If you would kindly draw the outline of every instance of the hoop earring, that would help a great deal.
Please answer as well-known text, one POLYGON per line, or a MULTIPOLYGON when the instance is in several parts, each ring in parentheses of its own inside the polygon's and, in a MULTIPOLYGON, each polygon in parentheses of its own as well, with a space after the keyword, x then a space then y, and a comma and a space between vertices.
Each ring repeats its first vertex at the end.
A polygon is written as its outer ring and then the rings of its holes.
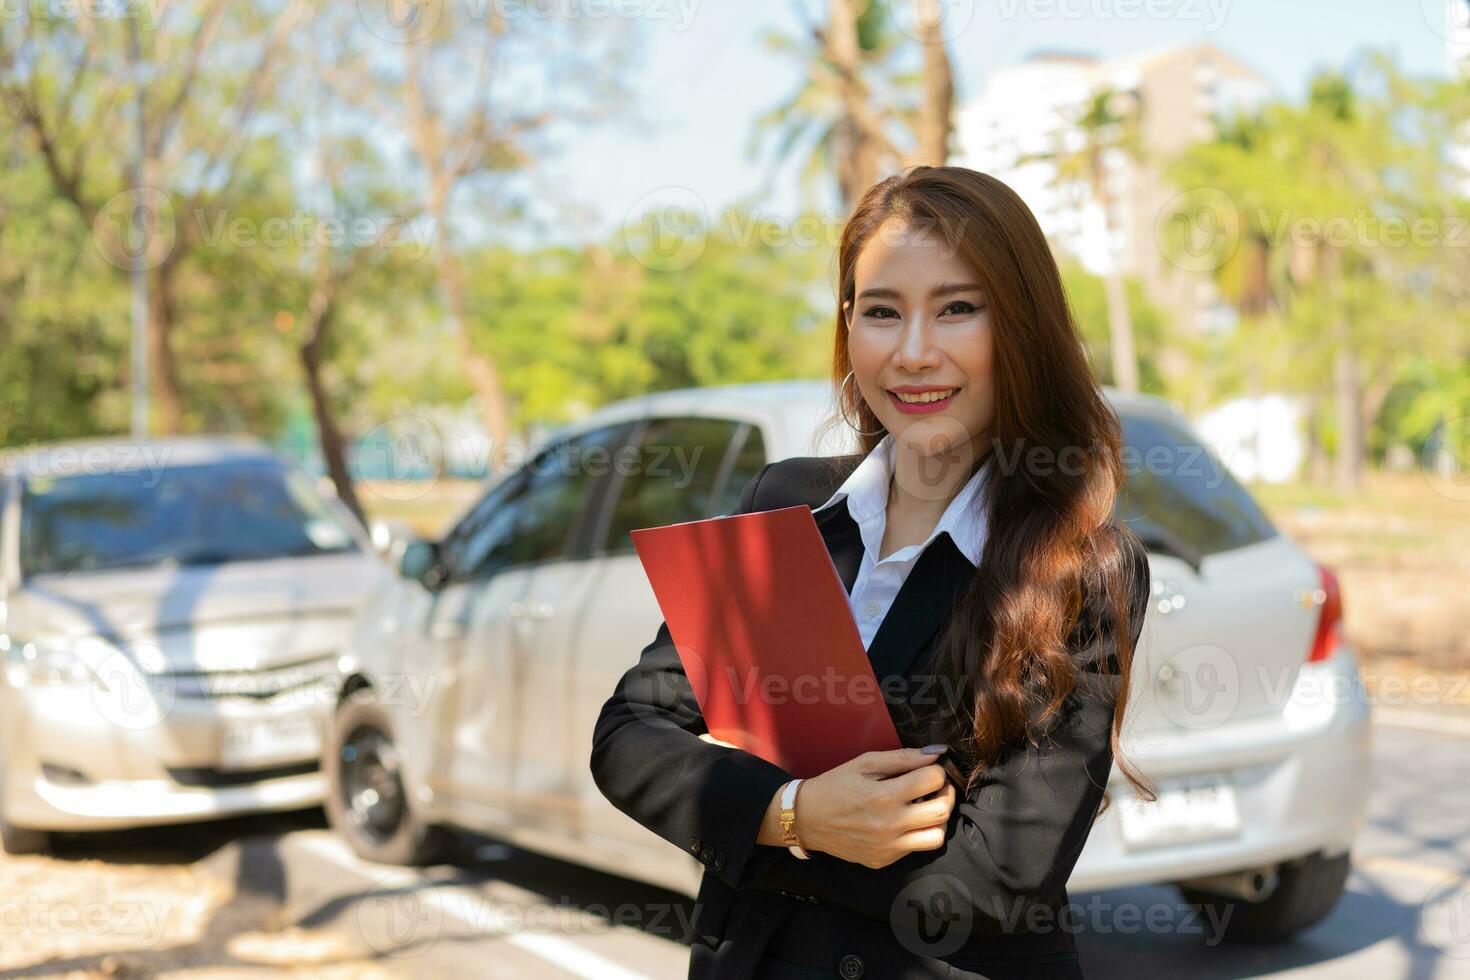
POLYGON ((839 387, 838 409, 844 421, 861 436, 869 436, 878 434, 886 431, 880 424, 879 428, 870 432, 863 431, 849 419, 846 408, 844 397, 848 380, 854 378, 855 372, 850 370, 839 387))

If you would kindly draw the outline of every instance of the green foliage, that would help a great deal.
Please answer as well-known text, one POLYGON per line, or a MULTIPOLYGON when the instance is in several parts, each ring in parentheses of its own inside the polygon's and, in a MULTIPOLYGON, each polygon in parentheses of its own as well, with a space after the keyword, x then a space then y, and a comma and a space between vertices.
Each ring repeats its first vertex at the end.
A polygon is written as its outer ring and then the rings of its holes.
MULTIPOLYGON (((1102 278, 1089 273, 1075 260, 1063 257, 1059 265, 1072 314, 1085 343, 1094 372, 1100 383, 1111 386, 1115 382, 1112 376, 1111 343, 1104 282, 1102 278)), ((1166 382, 1154 356, 1175 339, 1167 334, 1167 323, 1162 313, 1148 298, 1141 284, 1130 278, 1125 283, 1139 357, 1140 391, 1154 394, 1166 394, 1166 382)))
POLYGON ((1329 410, 1338 352, 1352 352, 1364 392, 1369 449, 1379 453, 1391 441, 1422 441, 1427 417, 1447 406, 1410 411, 1409 404, 1428 395, 1418 357, 1462 364, 1470 353, 1470 267, 1451 239, 1470 211, 1448 147, 1448 136, 1470 120, 1470 101, 1449 82, 1405 76, 1387 56, 1371 54, 1356 60, 1350 72, 1319 72, 1302 104, 1270 103, 1254 114, 1225 121, 1216 140, 1194 146, 1171 163, 1167 175, 1183 190, 1186 212, 1165 226, 1213 239, 1214 252, 1190 252, 1207 259, 1221 293, 1241 314, 1239 330, 1221 342, 1197 350, 1195 381, 1205 384, 1210 401, 1262 388, 1314 397, 1324 446, 1334 445, 1336 416, 1329 410))
POLYGON ((17 445, 113 430, 126 424, 127 406, 122 390, 128 358, 128 298, 112 268, 105 263, 71 209, 55 199, 36 160, 13 158, 12 166, 0 174, 0 350, 0 445, 17 445))
MULTIPOLYGON (((1449 136, 1470 126, 1470 96, 1464 85, 1405 77, 1387 59, 1370 57, 1314 79, 1308 98, 1223 122, 1217 140, 1191 148, 1168 169, 1174 184, 1215 192, 1224 235, 1209 275, 1241 316, 1234 332, 1176 336, 1136 282, 1127 283, 1143 389, 1195 405, 1261 389, 1293 391, 1316 399, 1330 446, 1333 355, 1351 344, 1377 411, 1368 443, 1375 454, 1398 442, 1420 449, 1440 424, 1470 418, 1470 272, 1462 242, 1447 241, 1470 211, 1447 149, 1449 136), (1389 241, 1393 227, 1428 218, 1430 236, 1389 241), (1347 224, 1345 241, 1322 236, 1347 224)), ((515 429, 560 423, 615 399, 663 389, 824 374, 831 358, 831 271, 838 223, 807 215, 786 224, 734 210, 657 243, 631 232, 585 248, 513 249, 461 244, 473 345, 498 366, 515 429)), ((169 292, 186 428, 276 433, 302 417, 302 323, 319 268, 309 239, 261 240, 271 222, 395 215, 408 207, 423 174, 398 168, 379 117, 359 126, 345 116, 319 126, 308 49, 286 52, 292 84, 265 88, 249 139, 227 140, 271 4, 228 4, 218 55, 201 61, 172 129, 155 133, 184 248, 169 292), (312 193, 318 141, 329 142, 340 172, 327 195, 312 193), (228 144, 235 151, 206 173, 208 149, 228 144)), ((132 144, 124 25, 102 18, 87 60, 73 19, 43 18, 21 43, 20 20, 0 18, 0 39, 16 56, 0 83, 67 117, 48 162, 6 101, 0 135, 0 340, 0 444, 125 431, 130 333, 127 275, 106 260, 82 214, 128 187, 126 148, 132 144), (48 164, 88 161, 75 187, 58 180, 48 164)), ((321 375, 348 437, 426 404, 461 406, 471 395, 421 227, 354 268, 335 301, 321 375)), ((842 162, 840 93, 830 73, 814 72, 811 38, 768 34, 765 42, 800 63, 800 83, 755 127, 778 161, 795 156, 807 176, 826 181, 842 162)), ((896 126, 907 110, 906 37, 893 27, 897 0, 867 3, 857 24, 866 73, 896 126)), ((1100 380, 1113 381, 1103 283, 1069 261, 1062 269, 1069 300, 1100 380)), ((1133 151, 1138 113, 1109 94, 1093 101, 1078 122, 1092 138, 1062 169, 1080 178, 1105 146, 1133 151)), ((192 32, 186 27, 145 37, 157 62, 148 93, 155 112, 185 91, 192 32)), ((455 198, 467 229, 487 226, 499 185, 485 183, 455 198)))
POLYGON ((1415 356, 1410 360, 1393 391, 1388 396, 1376 434, 1375 449, 1381 453, 1394 444, 1407 445, 1421 460, 1430 440, 1437 437, 1460 453, 1463 462, 1464 447, 1470 444, 1470 358, 1451 361, 1436 360, 1415 356))
POLYGON ((822 249, 783 243, 784 234, 741 213, 732 213, 715 229, 688 229, 688 254, 699 256, 685 267, 671 268, 650 252, 632 252, 622 243, 592 251, 550 250, 526 255, 496 248, 473 254, 470 264, 476 341, 503 364, 502 381, 513 403, 515 424, 559 422, 603 403, 651 391, 821 374, 828 358, 828 335, 811 300, 826 254, 822 249))

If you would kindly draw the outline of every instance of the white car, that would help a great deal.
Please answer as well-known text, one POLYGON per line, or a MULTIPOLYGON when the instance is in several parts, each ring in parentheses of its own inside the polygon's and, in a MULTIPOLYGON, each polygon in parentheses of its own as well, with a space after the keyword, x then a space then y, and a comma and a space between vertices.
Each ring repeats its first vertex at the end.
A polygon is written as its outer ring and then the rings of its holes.
MULTIPOLYGON (((467 828, 574 861, 694 894, 702 866, 613 807, 594 786, 588 763, 593 727, 603 703, 663 621, 627 530, 731 513, 747 480, 771 459, 854 451, 841 428, 819 443, 816 424, 834 410, 830 386, 817 380, 666 392, 610 405, 545 441, 524 467, 492 482, 481 500, 439 541, 410 544, 399 577, 368 603, 352 641, 352 675, 326 757, 332 822, 362 856, 412 864, 432 858, 449 827, 467 828)), ((1158 802, 1142 805, 1115 769, 1109 799, 1067 886, 1071 892, 1149 883, 1177 883, 1190 901, 1236 903, 1226 935, 1253 940, 1285 938, 1325 916, 1343 892, 1351 846, 1363 822, 1369 785, 1369 720, 1354 653, 1343 641, 1336 580, 1276 528, 1170 405, 1156 399, 1108 392, 1125 430, 1127 484, 1117 510, 1150 549, 1154 602, 1136 658, 1123 753, 1161 790, 1158 802)))
POLYGON ((322 802, 321 738, 341 690, 340 660, 360 603, 375 578, 392 577, 361 527, 335 498, 317 493, 313 481, 255 442, 222 438, 62 444, 10 455, 0 484, 0 824, 5 849, 14 853, 44 849, 50 832, 119 828, 313 806, 322 802))

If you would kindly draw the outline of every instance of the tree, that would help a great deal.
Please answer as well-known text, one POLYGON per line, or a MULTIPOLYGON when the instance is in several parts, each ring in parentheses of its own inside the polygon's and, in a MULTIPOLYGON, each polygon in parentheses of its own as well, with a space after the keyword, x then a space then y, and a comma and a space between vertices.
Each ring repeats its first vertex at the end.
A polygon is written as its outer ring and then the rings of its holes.
POLYGON ((938 166, 947 164, 953 131, 954 79, 944 33, 943 14, 939 0, 913 0, 916 21, 920 34, 919 38, 923 53, 922 96, 916 129, 916 145, 915 162, 938 166))
POLYGON ((57 201, 41 161, 23 148, 20 134, 12 130, 0 151, 8 159, 0 174, 0 350, 0 446, 79 436, 126 425, 127 405, 121 394, 120 365, 126 364, 126 297, 122 282, 110 272, 68 205, 57 201))
POLYGON ((1104 281, 1106 289, 1113 385, 1126 392, 1139 391, 1138 355, 1118 248, 1114 197, 1109 182, 1114 159, 1141 160, 1143 155, 1140 130, 1143 107, 1138 93, 1103 86, 1075 109, 1070 128, 1059 131, 1054 151, 1021 155, 1019 163, 1045 159, 1054 165, 1054 183, 1064 190, 1083 187, 1102 214, 1109 259, 1104 281))
MULTIPOLYGON (((1445 140, 1465 118, 1465 99, 1441 81, 1406 79, 1387 57, 1370 54, 1345 72, 1324 72, 1313 78, 1305 104, 1267 104, 1255 117, 1223 130, 1219 139, 1189 149, 1170 166, 1170 177, 1183 188, 1212 191, 1211 224, 1231 230, 1245 246, 1208 265, 1247 326, 1268 326, 1282 334, 1284 360, 1272 382, 1332 405, 1331 424, 1314 426, 1313 440, 1332 438, 1334 481, 1345 489, 1359 486, 1366 459, 1369 432, 1411 355, 1431 349, 1463 357, 1465 330, 1452 308, 1463 309, 1467 272, 1443 239, 1466 209, 1445 140)), ((1246 330, 1241 343, 1259 347, 1261 339, 1246 330)), ((1199 216, 1191 214, 1183 224, 1199 226, 1199 216)))
POLYGON ((911 39, 894 29, 895 10, 890 0, 827 0, 824 24, 801 7, 794 7, 804 29, 794 37, 772 30, 761 37, 767 49, 794 58, 802 69, 803 80, 797 91, 758 120, 752 134, 751 153, 769 138, 775 142, 774 160, 778 164, 802 147, 808 155, 802 167, 804 191, 808 197, 818 180, 835 179, 840 207, 845 211, 889 170, 918 163, 943 166, 948 160, 953 131, 954 82, 944 28, 942 5, 936 0, 897 0, 913 4, 915 31, 911 39), (909 40, 917 41, 922 66, 916 76, 901 65, 901 55, 914 53, 909 40))
POLYGON ((11 122, 26 132, 57 193, 94 232, 98 246, 117 270, 128 271, 135 261, 126 237, 130 227, 146 224, 150 285, 147 327, 151 388, 163 428, 174 433, 186 427, 175 335, 177 286, 184 264, 199 246, 208 218, 228 199, 237 167, 254 134, 252 126, 278 81, 278 58, 307 11, 306 0, 236 3, 225 0, 180 0, 166 5, 135 3, 122 7, 122 16, 83 3, 68 16, 31 3, 18 8, 17 16, 0 18, 0 105, 11 122), (140 187, 132 176, 127 149, 138 142, 140 187), (128 106, 141 107, 141 118, 129 119, 128 106))
POLYGON ((309 286, 296 314, 282 319, 298 327, 298 356, 306 383, 324 464, 342 502, 361 520, 367 520, 348 467, 347 440, 325 370, 344 303, 372 265, 382 265, 390 249, 413 242, 400 238, 416 209, 411 198, 394 189, 392 177, 372 138, 372 121, 337 96, 325 80, 343 68, 354 46, 347 39, 361 27, 353 13, 323 0, 297 49, 297 91, 313 93, 309 114, 294 114, 296 144, 312 148, 312 167, 299 181, 298 196, 313 217, 313 231, 299 261, 309 286))
POLYGON ((462 369, 479 403, 496 467, 504 460, 511 434, 502 363, 485 335, 475 333, 468 309, 468 288, 461 254, 467 240, 485 236, 497 218, 515 211, 514 178, 530 171, 560 125, 599 120, 611 95, 616 96, 629 47, 621 37, 598 38, 605 18, 586 18, 569 9, 563 17, 508 16, 501 4, 475 5, 416 5, 406 22, 379 26, 356 53, 330 74, 339 97, 363 111, 372 113, 403 135, 408 166, 419 182, 418 209, 431 222, 433 255, 442 304, 462 369), (455 220, 469 202, 486 205, 472 220, 455 220))

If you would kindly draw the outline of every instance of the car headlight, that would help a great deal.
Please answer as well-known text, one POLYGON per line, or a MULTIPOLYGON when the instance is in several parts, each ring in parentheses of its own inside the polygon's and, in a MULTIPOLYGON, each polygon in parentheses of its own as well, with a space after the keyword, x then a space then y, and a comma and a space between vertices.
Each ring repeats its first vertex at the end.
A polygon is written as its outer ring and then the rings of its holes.
POLYGON ((82 660, 71 646, 64 641, 50 640, 18 642, 7 636, 0 638, 0 648, 4 649, 6 679, 13 688, 68 686, 105 686, 82 660))

